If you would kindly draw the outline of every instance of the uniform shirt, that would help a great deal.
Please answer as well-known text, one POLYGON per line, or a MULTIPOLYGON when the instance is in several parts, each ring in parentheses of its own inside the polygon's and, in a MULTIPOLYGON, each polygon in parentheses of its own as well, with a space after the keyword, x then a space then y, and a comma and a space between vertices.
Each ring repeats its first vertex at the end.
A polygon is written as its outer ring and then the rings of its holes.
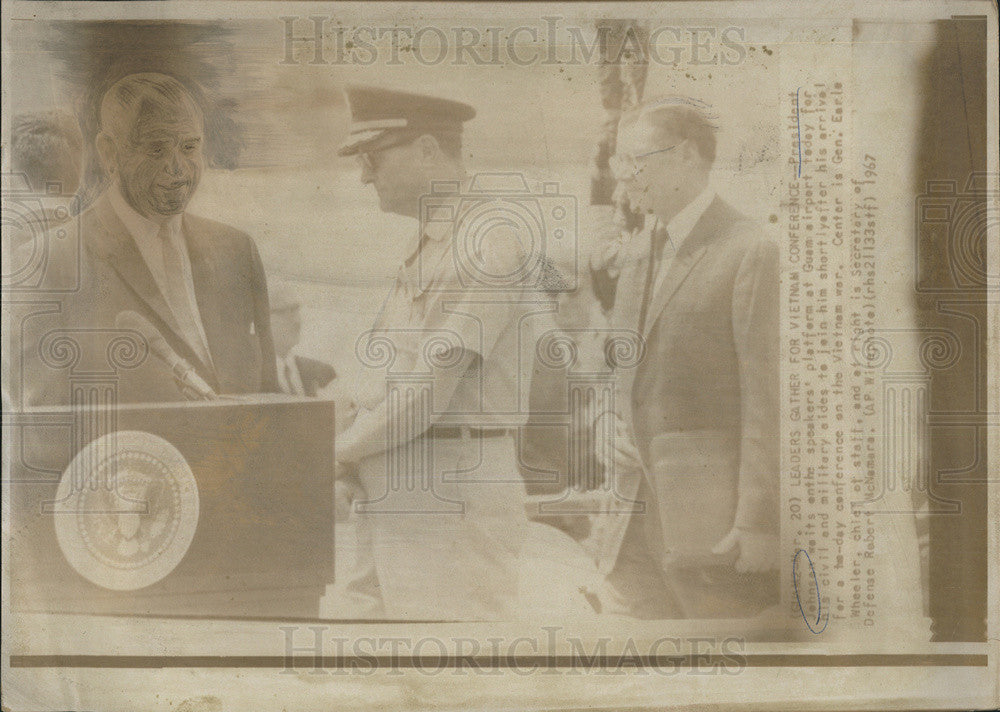
MULTIPOLYGON (((387 449, 386 378, 412 376, 424 382, 433 377, 433 403, 428 417, 433 424, 462 425, 479 428, 516 427, 526 423, 529 370, 518 370, 525 361, 525 349, 533 349, 533 339, 519 318, 533 309, 519 298, 530 301, 529 290, 503 280, 486 285, 483 275, 514 275, 525 260, 524 239, 513 233, 492 229, 484 240, 470 250, 468 260, 461 251, 471 244, 451 222, 428 221, 423 235, 414 240, 417 248, 401 267, 374 327, 358 344, 358 356, 376 361, 355 396, 359 411, 353 424, 338 437, 338 459, 351 462, 387 449), (388 363, 377 358, 389 352, 393 355, 388 363), (443 369, 440 364, 464 364, 443 369)), ((413 412, 395 412, 393 421, 414 417, 413 412)))
POLYGON ((135 242, 161 293, 165 298, 180 325, 193 323, 193 329, 186 329, 184 335, 186 341, 208 366, 212 363, 207 338, 198 309, 190 260, 182 228, 182 215, 170 216, 162 225, 145 217, 133 209, 126 201, 119 188, 115 187, 109 191, 109 200, 115 212, 135 242), (181 275, 168 274, 165 266, 161 230, 165 232, 180 258, 181 275), (175 303, 170 297, 179 293, 181 303, 175 303), (181 288, 178 292, 173 289, 179 278, 181 288))

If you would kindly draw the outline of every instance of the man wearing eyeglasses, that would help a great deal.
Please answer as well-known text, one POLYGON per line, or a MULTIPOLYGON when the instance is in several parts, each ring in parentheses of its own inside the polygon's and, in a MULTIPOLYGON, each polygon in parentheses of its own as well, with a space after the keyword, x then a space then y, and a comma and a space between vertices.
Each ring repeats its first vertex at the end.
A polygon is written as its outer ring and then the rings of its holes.
POLYGON ((601 523, 600 565, 607 576, 606 609, 642 618, 751 617, 777 602, 779 422, 778 345, 778 248, 757 226, 716 195, 709 182, 716 153, 715 127, 703 104, 683 97, 646 102, 622 117, 612 168, 632 207, 644 215, 644 227, 632 238, 619 282, 614 314, 615 327, 636 330, 645 341, 645 356, 637 367, 619 374, 617 409, 598 418, 598 435, 613 441, 605 462, 623 499, 641 503, 632 513, 610 514, 601 523))
POLYGON ((338 437, 335 451, 343 473, 356 472, 362 491, 355 494, 353 511, 358 527, 356 566, 331 592, 333 610, 357 617, 405 619, 503 620, 514 616, 518 582, 517 561, 527 528, 524 487, 515 458, 514 429, 526 420, 519 407, 519 267, 525 259, 518 234, 492 229, 464 242, 458 197, 467 180, 461 154, 462 125, 476 114, 469 104, 381 88, 352 86, 346 91, 352 118, 350 137, 339 153, 358 157, 362 183, 374 187, 381 210, 418 220, 420 226, 402 237, 408 254, 370 332, 363 334, 355 349, 366 369, 355 396, 357 417, 338 437), (445 196, 434 191, 441 184, 452 188, 445 196))

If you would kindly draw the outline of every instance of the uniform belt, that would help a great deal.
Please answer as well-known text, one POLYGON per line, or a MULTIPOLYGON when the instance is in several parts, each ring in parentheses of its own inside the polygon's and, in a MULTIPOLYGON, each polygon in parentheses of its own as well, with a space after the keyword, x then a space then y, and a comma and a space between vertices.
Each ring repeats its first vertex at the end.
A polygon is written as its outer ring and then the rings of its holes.
POLYGON ((431 432, 432 437, 446 439, 452 439, 493 438, 504 437, 510 434, 509 430, 505 428, 483 428, 463 426, 434 426, 431 432))

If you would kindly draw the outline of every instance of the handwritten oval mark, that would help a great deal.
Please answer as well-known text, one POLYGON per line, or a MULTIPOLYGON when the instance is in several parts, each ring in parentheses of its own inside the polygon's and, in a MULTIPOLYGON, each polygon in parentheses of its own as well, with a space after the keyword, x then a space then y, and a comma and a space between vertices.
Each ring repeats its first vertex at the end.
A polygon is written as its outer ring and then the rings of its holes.
POLYGON ((793 585, 795 591, 796 601, 803 619, 812 634, 819 634, 823 632, 827 626, 829 621, 829 615, 828 611, 825 620, 822 615, 822 605, 816 572, 810 557, 807 551, 803 549, 799 549, 793 557, 792 570, 793 585), (797 568, 800 555, 805 555, 814 584, 817 600, 817 614, 815 623, 811 623, 806 614, 801 601, 798 586, 797 568), (822 621, 822 627, 814 627, 819 625, 822 621))

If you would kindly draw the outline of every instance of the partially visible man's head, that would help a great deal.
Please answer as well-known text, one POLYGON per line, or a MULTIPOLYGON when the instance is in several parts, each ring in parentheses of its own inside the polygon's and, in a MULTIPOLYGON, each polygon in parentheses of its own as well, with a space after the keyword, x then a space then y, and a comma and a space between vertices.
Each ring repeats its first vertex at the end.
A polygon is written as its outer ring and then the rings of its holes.
POLYGON ((26 175, 31 190, 40 193, 58 193, 64 195, 74 194, 78 190, 82 168, 82 136, 77 120, 65 111, 53 110, 44 112, 19 114, 13 117, 11 131, 11 153, 12 171, 26 175))
POLYGON ((97 145, 103 166, 120 189, 128 203, 139 213, 151 219, 159 219, 183 212, 196 189, 203 169, 203 121, 202 112, 190 93, 178 80, 163 74, 143 73, 126 76, 115 83, 104 95, 100 109, 100 130, 97 145))
POLYGON ((632 207, 644 213, 654 213, 668 218, 680 210, 706 186, 716 155, 716 128, 702 103, 680 97, 668 97, 645 102, 623 115, 619 127, 614 165, 616 177, 623 185, 632 207))
POLYGON ((456 132, 404 130, 386 137, 385 149, 377 145, 358 154, 362 172, 361 182, 374 187, 379 198, 380 210, 412 217, 419 216, 419 199, 430 192, 433 180, 454 179, 462 172, 461 159, 461 134, 456 132))
POLYGON ((339 151, 342 156, 356 155, 361 165, 361 182, 376 189, 382 211, 418 218, 420 197, 429 194, 434 180, 461 180, 464 176, 461 135, 464 123, 476 115, 475 109, 468 104, 444 98, 372 86, 350 85, 345 90, 351 116, 349 135, 339 151))

